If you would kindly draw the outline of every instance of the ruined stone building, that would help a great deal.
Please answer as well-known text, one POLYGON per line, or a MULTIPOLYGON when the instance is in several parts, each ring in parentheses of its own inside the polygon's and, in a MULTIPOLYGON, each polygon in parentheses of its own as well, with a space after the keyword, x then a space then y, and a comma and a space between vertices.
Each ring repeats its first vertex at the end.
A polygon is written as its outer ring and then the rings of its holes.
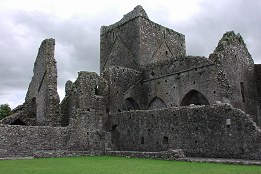
POLYGON ((57 91, 57 72, 54 51, 55 43, 54 39, 47 39, 42 42, 34 66, 34 74, 27 93, 24 104, 16 108, 11 116, 3 120, 0 129, 0 157, 19 155, 41 155, 53 153, 82 153, 105 154, 109 152, 122 152, 126 151, 163 153, 179 149, 187 156, 255 159, 261 159, 261 132, 259 127, 261 123, 260 103, 261 87, 261 66, 254 63, 241 36, 232 31, 224 34, 213 53, 209 57, 187 56, 185 46, 185 36, 182 34, 160 25, 151 21, 141 6, 137 6, 134 10, 127 14, 118 22, 109 26, 102 26, 100 36, 100 75, 90 72, 83 71, 78 73, 78 77, 75 82, 68 81, 65 88, 66 94, 61 103, 57 91))

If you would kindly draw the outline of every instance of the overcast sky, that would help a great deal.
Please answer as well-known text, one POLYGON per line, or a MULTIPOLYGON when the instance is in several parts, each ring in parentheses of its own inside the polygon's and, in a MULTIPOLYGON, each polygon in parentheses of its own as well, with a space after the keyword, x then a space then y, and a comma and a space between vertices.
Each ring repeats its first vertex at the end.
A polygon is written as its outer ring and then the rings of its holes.
POLYGON ((67 80, 75 80, 78 72, 82 70, 93 71, 99 73, 99 33, 101 25, 109 25, 114 23, 121 19, 123 15, 132 10, 137 5, 142 5, 151 20, 155 22, 179 32, 185 34, 186 40, 187 54, 192 55, 208 56, 214 50, 222 36, 225 32, 233 30, 242 35, 253 58, 256 63, 261 63, 261 0, 255 0, 248 1, 244 0, 135 0, 63 0, 0 0, 0 77, 0 104, 9 103, 12 108, 24 102, 25 95, 33 74, 33 66, 41 41, 47 38, 52 38, 56 39, 56 44, 55 57, 57 61, 58 71, 58 91, 62 100, 64 93, 64 85, 67 80))

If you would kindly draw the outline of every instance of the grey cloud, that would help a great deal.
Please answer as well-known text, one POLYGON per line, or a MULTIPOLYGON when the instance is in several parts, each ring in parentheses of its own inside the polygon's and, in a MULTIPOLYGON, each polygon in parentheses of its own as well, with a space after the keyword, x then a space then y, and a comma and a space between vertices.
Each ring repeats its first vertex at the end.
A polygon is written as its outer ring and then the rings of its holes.
POLYGON ((176 24, 176 29, 184 33, 185 33, 188 52, 188 54, 209 56, 208 55, 213 52, 219 40, 226 31, 234 30, 236 33, 240 33, 243 37, 256 63, 261 63, 261 50, 257 48, 259 48, 261 44, 261 10, 260 12, 261 5, 261 1, 255 0, 251 1, 251 3, 243 0, 228 1, 224 1, 215 1, 215 3, 212 1, 205 1, 201 3, 200 12, 194 16, 188 21, 184 21, 184 23, 176 24))
POLYGON ((39 13, 27 12, 17 11, 19 12, 12 12, 7 16, 9 21, 13 23, 14 26, 22 26, 25 30, 29 30, 31 37, 37 39, 32 39, 30 44, 23 51, 22 47, 22 43, 16 40, 16 36, 8 30, 10 30, 5 25, 0 22, 1 33, 4 33, 0 42, 1 44, 0 50, 3 54, 0 60, 1 65, 7 65, 0 69, 1 78, 0 87, 1 85, 0 95, 4 95, 2 94, 13 85, 16 89, 20 88, 26 90, 32 77, 32 69, 40 42, 44 39, 52 37, 56 39, 56 44, 61 46, 56 49, 56 56, 58 67, 58 77, 59 87, 63 87, 66 81, 77 76, 77 72, 81 70, 99 71, 99 30, 96 28, 98 24, 92 23, 87 26, 85 19, 77 20, 78 21, 70 20, 60 21, 48 15, 39 13), (65 49, 71 47, 70 51, 65 49), (58 48, 64 48, 61 50, 58 48))
MULTIPOLYGON (((61 90, 67 80, 73 80, 77 77, 77 72, 83 70, 99 72, 99 30, 101 25, 108 25, 120 20, 123 14, 117 14, 108 10, 107 12, 101 13, 97 16, 83 16, 75 15, 70 19, 62 20, 48 14, 37 12, 16 11, 0 12, 0 49, 1 53, 0 58, 0 65, 2 65, 0 71, 0 95, 15 93, 23 90, 25 95, 32 76, 32 69, 38 49, 42 40, 46 38, 56 38, 56 55, 58 70, 58 85, 61 90)), ((179 23, 167 20, 166 16, 169 12, 161 11, 147 11, 151 20, 185 34, 186 36, 187 54, 194 55, 202 55, 207 56, 212 53, 224 33, 231 30, 241 33, 256 63, 261 63, 261 50, 259 49, 261 44, 261 1, 257 0, 248 1, 238 0, 231 1, 223 0, 215 1, 207 0, 200 3, 200 11, 189 19, 179 23)))

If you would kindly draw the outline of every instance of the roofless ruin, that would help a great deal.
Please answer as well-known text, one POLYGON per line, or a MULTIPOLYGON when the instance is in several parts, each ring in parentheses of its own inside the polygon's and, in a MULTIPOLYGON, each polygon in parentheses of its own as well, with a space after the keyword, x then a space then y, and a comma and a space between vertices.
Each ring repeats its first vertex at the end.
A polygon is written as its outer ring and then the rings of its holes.
POLYGON ((151 21, 141 6, 137 6, 134 10, 127 14, 118 22, 109 26, 102 26, 100 36, 100 75, 92 72, 81 71, 75 82, 68 81, 65 88, 66 94, 64 99, 60 102, 57 90, 57 70, 54 55, 55 39, 47 39, 42 42, 34 66, 34 73, 23 105, 19 106, 14 110, 12 115, 4 119, 0 127, 0 157, 21 156, 33 156, 38 157, 47 156, 82 155, 96 155, 105 154, 120 155, 130 153, 137 156, 148 153, 161 158, 194 157, 213 157, 251 159, 261 159, 261 132, 259 127, 261 123, 260 106, 261 82, 261 66, 254 63, 241 36, 232 31, 224 34, 213 53, 208 58, 196 56, 187 56, 185 46, 185 36, 182 34, 160 25, 151 21))

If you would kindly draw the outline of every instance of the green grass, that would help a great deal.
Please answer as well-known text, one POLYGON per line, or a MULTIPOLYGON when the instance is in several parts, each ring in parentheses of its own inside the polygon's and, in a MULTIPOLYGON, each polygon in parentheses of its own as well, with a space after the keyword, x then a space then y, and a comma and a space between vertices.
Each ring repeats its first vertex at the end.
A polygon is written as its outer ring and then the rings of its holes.
POLYGON ((147 159, 127 158, 119 157, 97 156, 95 157, 82 157, 60 158, 32 159, 34 160, 8 160, 0 161, 0 173, 3 174, 193 174, 253 174, 261 174, 261 167, 257 166, 230 165, 226 164, 202 163, 192 162, 170 161, 147 159))

